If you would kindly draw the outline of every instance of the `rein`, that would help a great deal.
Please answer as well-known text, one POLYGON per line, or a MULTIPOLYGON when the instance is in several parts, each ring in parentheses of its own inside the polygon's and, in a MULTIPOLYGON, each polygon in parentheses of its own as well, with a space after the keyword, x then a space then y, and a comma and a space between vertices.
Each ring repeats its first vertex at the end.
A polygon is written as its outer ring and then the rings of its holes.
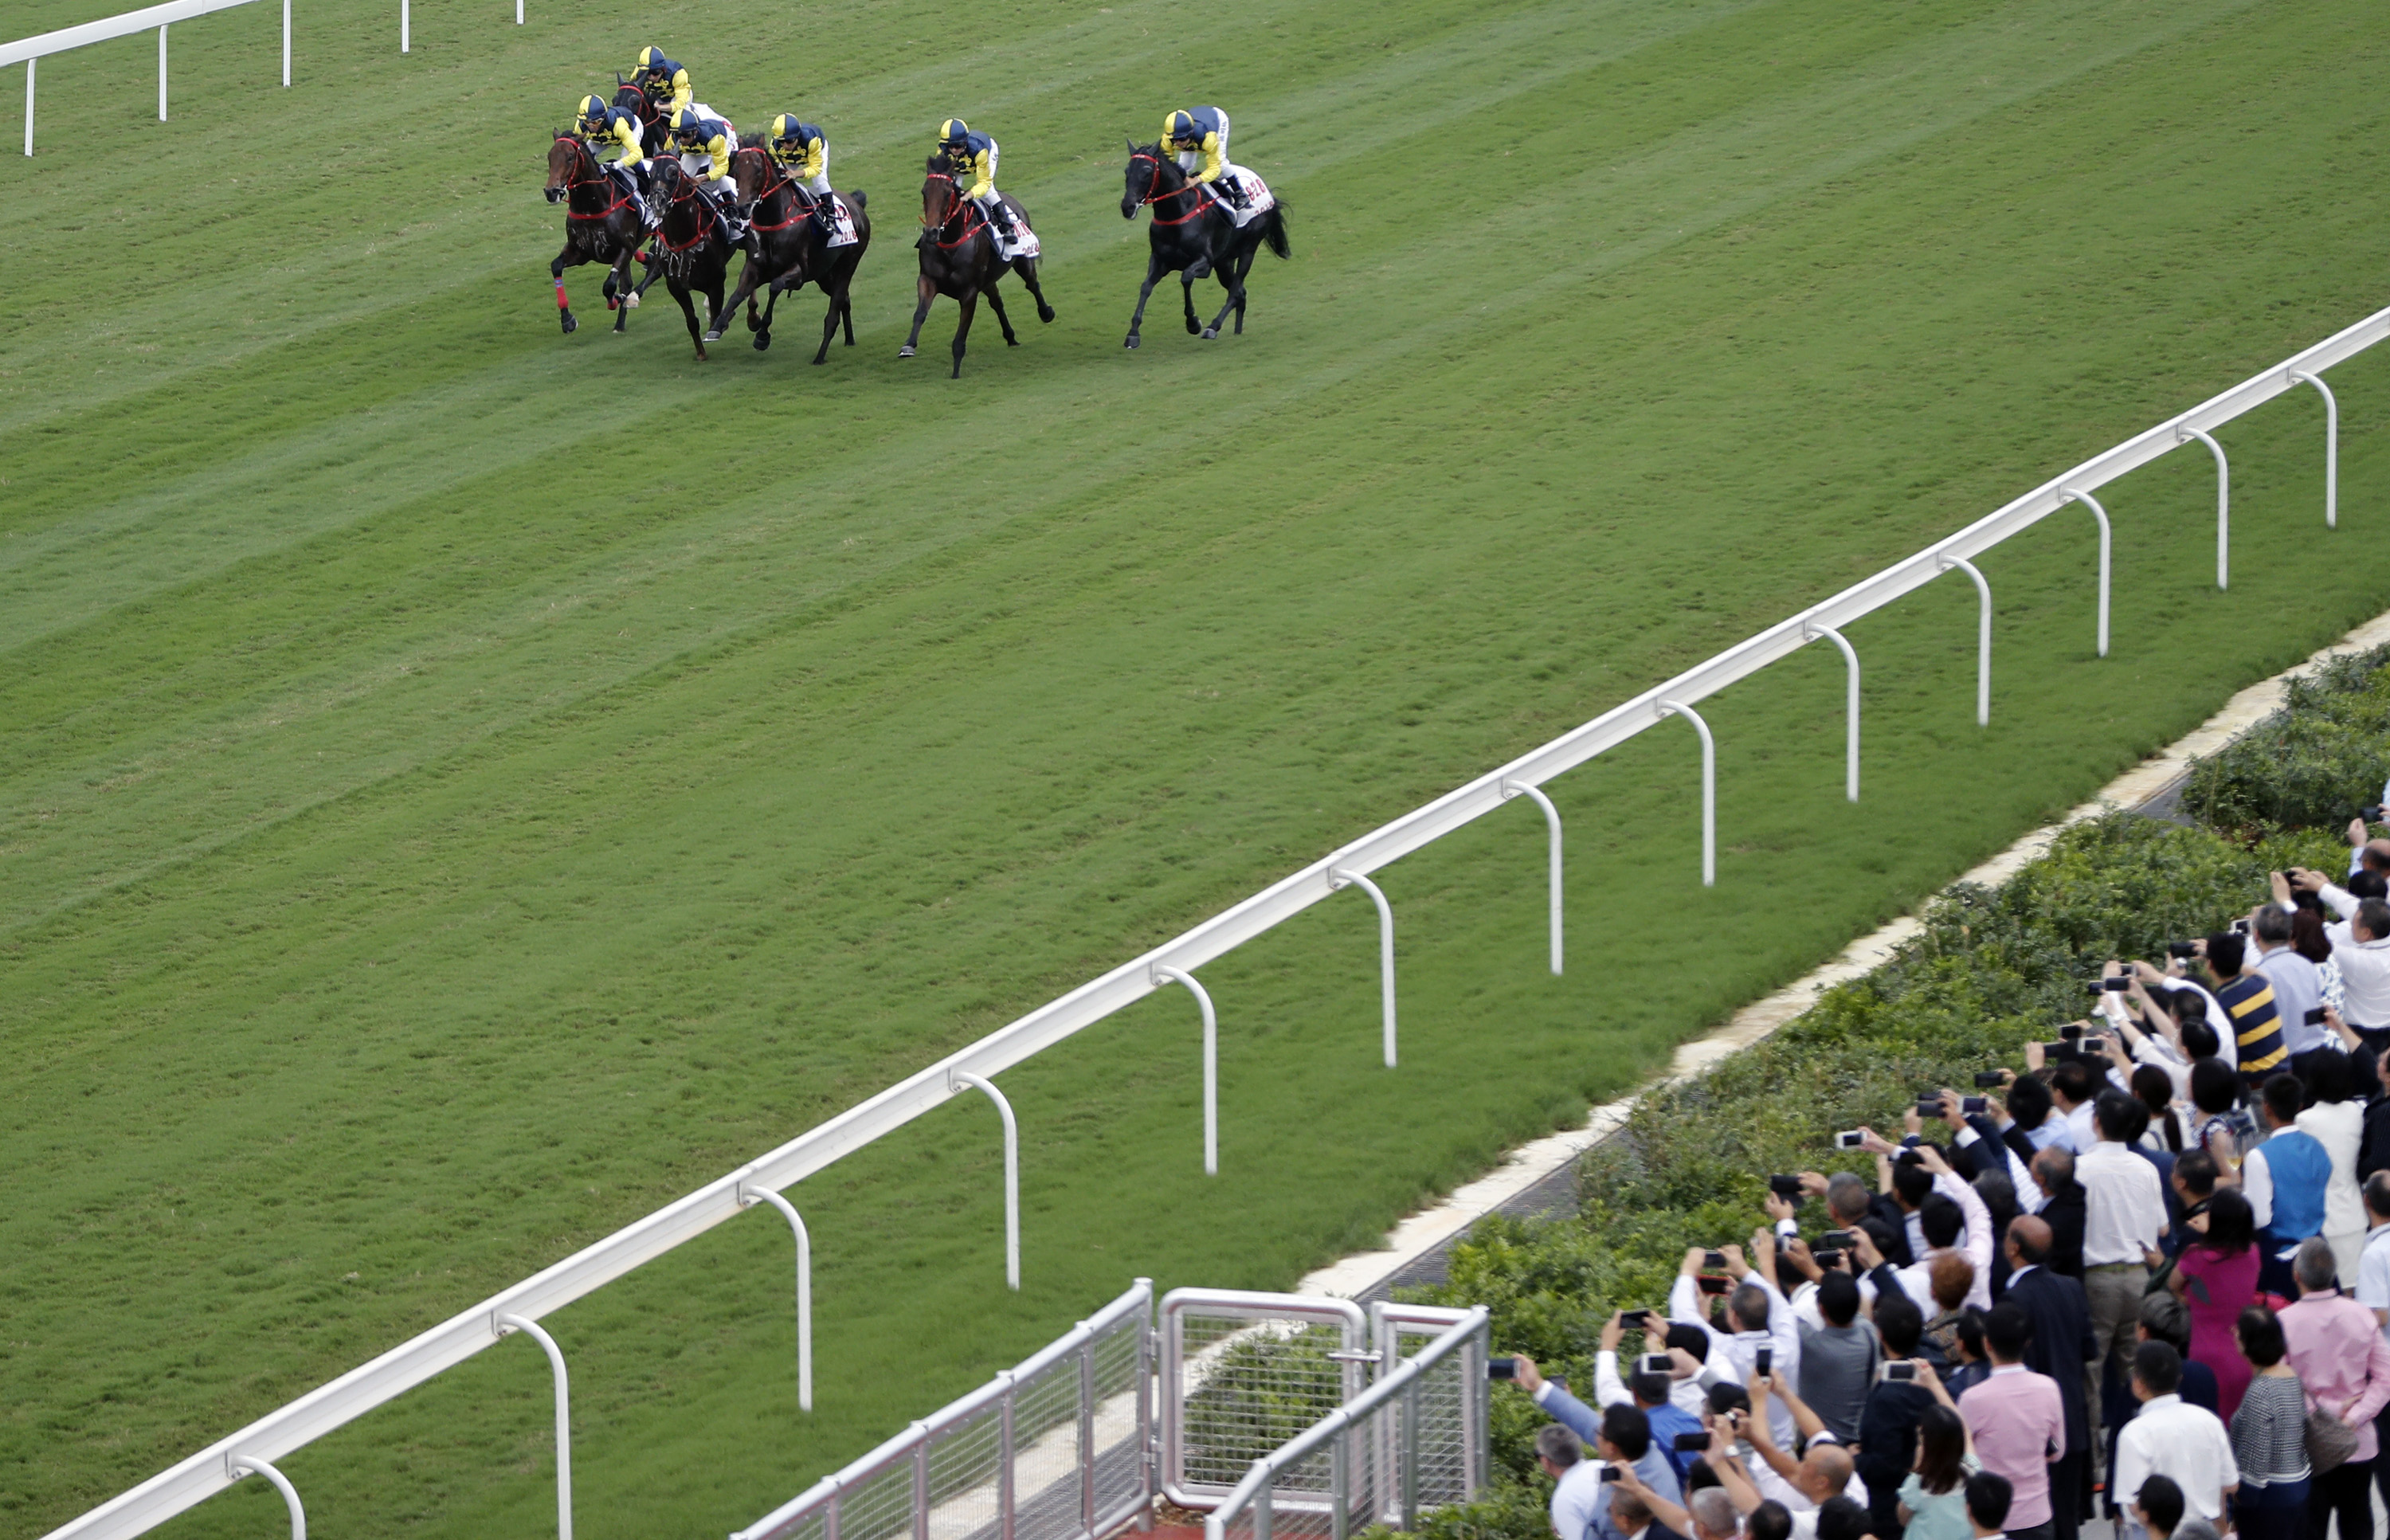
MULTIPOLYGON (((664 229, 659 228, 656 238, 668 252, 676 254, 689 250, 707 239, 712 232, 712 219, 700 217, 696 220, 694 234, 686 241, 675 242, 664 229)), ((667 199, 666 214, 696 197, 697 183, 684 175, 680 180, 684 190, 667 199)))
POLYGON ((790 228, 808 219, 810 214, 799 205, 794 196, 795 184, 785 168, 765 151, 747 146, 739 150, 733 159, 752 153, 759 155, 777 175, 777 180, 759 193, 752 201, 757 218, 751 221, 751 229, 760 233, 774 233, 790 228), (774 223, 765 223, 761 218, 766 203, 784 189, 790 193, 790 217, 774 223))
POLYGON ((920 222, 924 229, 931 233, 933 244, 941 250, 951 250, 966 242, 982 230, 990 228, 990 222, 975 204, 960 198, 958 182, 950 174, 932 173, 928 179, 932 181, 943 181, 957 188, 957 210, 944 221, 935 225, 931 225, 925 214, 920 222), (937 241, 934 236, 959 218, 964 229, 953 241, 937 241), (980 216, 976 225, 970 221, 973 214, 980 216))
POLYGON ((1148 193, 1140 201, 1141 206, 1157 204, 1180 197, 1193 197, 1194 204, 1186 213, 1165 219, 1158 211, 1153 217, 1153 225, 1167 227, 1183 225, 1201 215, 1210 205, 1212 200, 1198 190, 1198 185, 1184 184, 1167 191, 1160 191, 1162 161, 1159 156, 1137 152, 1132 154, 1131 162, 1141 160, 1150 161, 1154 167, 1148 193))
POLYGON ((568 207, 567 221, 604 221, 633 200, 608 177, 578 138, 570 135, 558 135, 555 142, 573 144, 576 152, 572 176, 560 185, 569 197, 577 188, 601 185, 615 194, 615 200, 601 211, 592 213, 578 212, 568 207), (585 164, 595 173, 589 175, 581 175, 585 164))

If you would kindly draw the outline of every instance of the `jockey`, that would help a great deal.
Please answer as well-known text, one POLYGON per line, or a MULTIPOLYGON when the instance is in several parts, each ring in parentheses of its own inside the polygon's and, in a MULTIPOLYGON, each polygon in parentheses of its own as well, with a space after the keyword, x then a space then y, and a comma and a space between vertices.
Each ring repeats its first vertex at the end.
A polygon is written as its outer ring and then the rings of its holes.
POLYGON ((653 47, 643 47, 638 54, 631 82, 655 100, 662 122, 673 124, 692 103, 693 92, 686 69, 653 47))
POLYGON ((673 127, 673 137, 682 166, 713 199, 727 223, 729 239, 736 245, 746 237, 748 226, 738 207, 736 186, 730 174, 732 155, 738 148, 736 136, 721 120, 701 116, 694 107, 682 109, 673 127))
POLYGON ((960 118, 950 118, 943 122, 937 145, 955 166, 955 183, 962 196, 975 202, 1006 239, 1018 241, 1019 234, 1009 211, 994 186, 1000 147, 991 137, 972 131, 960 118))
POLYGON ((1229 116, 1217 107, 1202 106, 1173 111, 1166 118, 1159 148, 1163 153, 1176 156, 1179 167, 1197 184, 1214 184, 1226 193, 1233 207, 1244 208, 1248 196, 1233 173, 1226 173, 1230 131, 1229 116))
POLYGON ((607 167, 629 175, 642 195, 648 190, 647 160, 643 148, 641 124, 636 115, 614 107, 593 94, 580 99, 573 122, 574 132, 595 154, 610 146, 620 148, 619 157, 607 167))
POLYGON ((767 150, 774 161, 783 169, 794 186, 802 189, 817 204, 829 199, 832 189, 827 172, 829 157, 826 139, 820 127, 803 122, 791 113, 774 117, 767 131, 767 150))

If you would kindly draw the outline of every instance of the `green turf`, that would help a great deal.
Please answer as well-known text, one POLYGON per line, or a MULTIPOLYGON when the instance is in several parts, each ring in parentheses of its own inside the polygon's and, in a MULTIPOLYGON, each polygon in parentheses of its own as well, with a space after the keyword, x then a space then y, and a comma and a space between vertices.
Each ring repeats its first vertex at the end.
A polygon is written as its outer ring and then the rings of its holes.
MULTIPOLYGON (((0 1530, 33 1534, 1367 829, 1906 553, 2115 441, 2376 308, 2384 109, 2370 8, 2346 0, 744 6, 301 0, 297 88, 271 86, 273 7, 176 28, 174 122, 148 122, 154 56, 145 38, 47 61, 39 156, 0 168, 10 304, 0 314, 0 1530), (808 367, 819 305, 785 305, 771 352, 695 363, 661 289, 623 339, 574 275, 585 327, 558 336, 545 272, 561 225, 536 194, 545 128, 653 41, 697 72, 700 94, 743 121, 799 109, 827 126, 881 229, 856 296, 860 346, 808 367), (1160 300, 1144 350, 1119 348, 1145 240, 1117 214, 1123 135, 1215 99, 1291 208, 1292 262, 1265 262, 1244 338, 1204 344, 1160 300), (895 361, 920 157, 941 116, 960 109, 1003 141, 1005 180, 1038 219, 1060 320, 1008 351, 983 325, 958 383, 933 318, 924 358, 895 361)), ((1867 802, 1841 802, 1841 662, 1816 648, 1706 707, 1720 739, 1720 879, 1699 889, 1695 745, 1674 723, 1552 788, 1570 824, 1571 973, 1542 973, 1542 828, 1524 806, 1381 874, 1401 916, 1404 1066, 1377 1067, 1373 923, 1340 897, 1205 970, 1223 1017, 1221 1176, 1201 1176, 1192 1004, 1174 991, 1005 1076, 1023 1123, 1026 1290, 1002 1290, 995 1119, 975 1098, 799 1187, 815 1227, 819 1411, 795 1416, 786 1238, 768 1214, 735 1223, 550 1319, 574 1367, 580 1531, 590 1537, 725 1532, 1045 1340, 1134 1275, 1283 1286, 1525 1136, 1645 1074, 1673 1045, 2172 739, 2242 685, 2389 605, 2390 356, 2335 374, 2342 393, 2344 530, 2320 525, 2319 405, 2304 391, 2221 435, 2234 455, 2235 586, 2212 589, 2212 471, 2201 450, 2114 485, 2115 648, 2092 658, 2089 520, 2070 513, 1985 563, 1999 599, 1995 723, 1972 724, 1974 597, 1952 578, 1850 631, 1868 663, 1867 802)), ((539 1534, 551 1523, 546 1367, 508 1342, 286 1462, 326 1534, 539 1534)), ((185 1536, 266 1533, 272 1492, 248 1482, 172 1527, 185 1536)), ((105 14, 116 0, 0 0, 0 33, 105 14)))

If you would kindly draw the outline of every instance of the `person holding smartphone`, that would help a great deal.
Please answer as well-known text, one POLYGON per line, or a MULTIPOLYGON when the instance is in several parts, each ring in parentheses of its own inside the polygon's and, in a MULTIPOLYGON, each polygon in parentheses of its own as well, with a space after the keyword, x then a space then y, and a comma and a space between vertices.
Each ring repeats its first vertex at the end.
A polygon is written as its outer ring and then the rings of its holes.
MULTIPOLYGON (((1753 1236, 1754 1251, 1767 1267, 1753 1267, 1739 1246, 1720 1249, 1726 1275, 1736 1282, 1726 1303, 1730 1332, 1707 1325, 1699 1284, 1707 1252, 1699 1247, 1688 1251, 1670 1295, 1671 1319, 1703 1324, 1712 1341, 1705 1360, 1714 1381, 1722 1376, 1748 1380, 1757 1371, 1761 1354, 1768 1354, 1770 1371, 1789 1382, 1798 1382, 1801 1345, 1792 1310, 1772 1278, 1776 1241, 1772 1234, 1763 1229, 1753 1236)), ((1793 1418, 1780 1401, 1769 1411, 1780 1442, 1790 1444, 1794 1436, 1793 1418)))

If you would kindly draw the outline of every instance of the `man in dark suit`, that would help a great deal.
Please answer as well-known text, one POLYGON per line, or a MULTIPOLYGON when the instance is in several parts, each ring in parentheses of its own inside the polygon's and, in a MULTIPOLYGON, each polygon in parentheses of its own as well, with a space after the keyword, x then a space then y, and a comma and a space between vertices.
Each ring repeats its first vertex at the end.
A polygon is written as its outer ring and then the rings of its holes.
POLYGON ((2005 1301, 2024 1310, 2032 1330, 2023 1362, 2027 1368, 2057 1381, 2064 1414, 2066 1449, 2049 1468, 2055 1540, 2075 1540, 2079 1524, 2087 1515, 2091 1475, 2092 1431, 2084 1396, 2085 1366, 2097 1360, 2100 1349, 2091 1327, 2088 1299, 2078 1279, 2056 1274, 2048 1264, 2052 1254, 2052 1227, 2044 1217, 2024 1215, 2011 1222, 2004 1245, 2011 1271, 2005 1301))
POLYGON ((2074 1154, 2062 1147, 2054 1146, 2039 1150, 2031 1163, 2031 1172, 2048 1200, 2037 1215, 2048 1224, 2051 1236, 2046 1259, 2037 1264, 2059 1275, 2079 1279, 2083 1266, 2083 1243, 2088 1213, 2088 1193, 2075 1178, 2074 1154))

